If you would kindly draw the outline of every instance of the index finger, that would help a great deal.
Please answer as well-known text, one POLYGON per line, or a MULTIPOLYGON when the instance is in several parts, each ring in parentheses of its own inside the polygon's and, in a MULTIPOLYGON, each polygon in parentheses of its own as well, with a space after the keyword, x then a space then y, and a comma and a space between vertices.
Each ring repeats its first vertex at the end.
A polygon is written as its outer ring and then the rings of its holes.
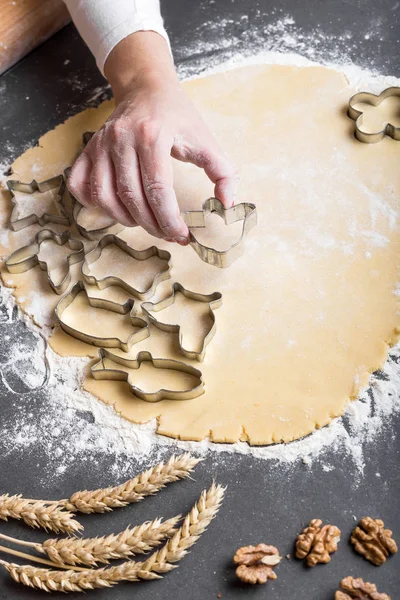
POLYGON ((180 150, 176 157, 186 162, 190 162, 203 169, 211 181, 215 184, 214 191, 215 197, 219 199, 226 208, 231 207, 234 203, 237 191, 239 181, 239 177, 237 171, 229 160, 217 146, 210 141, 209 146, 197 148, 192 146, 187 148, 183 157, 180 150))

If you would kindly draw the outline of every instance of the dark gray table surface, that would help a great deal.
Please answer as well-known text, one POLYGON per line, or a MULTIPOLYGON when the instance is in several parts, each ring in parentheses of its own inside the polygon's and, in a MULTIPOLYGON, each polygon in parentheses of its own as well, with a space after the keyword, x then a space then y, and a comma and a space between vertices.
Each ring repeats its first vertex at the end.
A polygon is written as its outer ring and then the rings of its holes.
MULTIPOLYGON (((120 530, 131 522, 138 523, 160 515, 169 516, 188 510, 202 488, 208 486, 213 477, 228 486, 227 496, 219 517, 177 570, 158 582, 120 585, 111 590, 92 592, 93 597, 114 600, 137 598, 212 599, 220 592, 224 600, 239 598, 267 598, 279 600, 331 600, 340 579, 346 575, 360 576, 377 584, 378 588, 398 598, 400 584, 398 555, 377 569, 353 553, 347 541, 356 518, 371 514, 383 518, 400 539, 399 499, 400 487, 398 464, 400 417, 397 412, 378 437, 364 443, 365 470, 361 480, 351 456, 338 449, 326 448, 310 467, 300 460, 290 465, 260 460, 250 456, 211 454, 196 470, 195 480, 178 483, 140 504, 105 515, 82 518, 86 535, 120 530), (307 570, 301 562, 287 559, 277 568, 278 580, 256 588, 242 586, 235 579, 231 558, 238 546, 261 541, 277 545, 283 555, 293 552, 294 536, 308 520, 317 516, 342 528, 342 542, 330 565, 307 570), (326 460, 335 468, 327 473, 322 467, 326 460)), ((262 48, 294 51, 329 62, 341 58, 386 74, 400 76, 399 45, 400 3, 395 0, 372 1, 326 0, 259 2, 240 0, 189 2, 182 0, 164 2, 165 17, 178 65, 184 65, 186 72, 198 72, 211 56, 223 56, 233 48, 243 53, 262 48), (280 24, 287 15, 285 28, 299 41, 295 46, 288 35, 283 42, 280 24)), ((42 134, 89 104, 98 102, 109 93, 102 88, 93 102, 94 89, 104 87, 104 81, 96 69, 93 59, 72 26, 68 26, 0 78, 0 163, 10 162, 42 134)), ((31 413, 34 420, 44 418, 48 399, 46 387, 28 394, 22 377, 8 378, 4 385, 3 370, 0 385, 1 426, 0 431, 0 492, 21 493, 28 497, 63 498, 77 489, 107 486, 116 458, 112 452, 92 452, 84 465, 72 459, 63 476, 53 478, 50 473, 57 468, 57 457, 49 457, 40 441, 29 451, 11 450, 7 436, 14 425, 31 413)), ((18 318, 0 307, 0 367, 16 344, 21 344, 29 355, 39 341, 18 318)), ((0 572, 0 599, 41 598, 40 592, 22 588, 0 572)), ((15 522, 0 523, 0 532, 40 540, 46 537, 15 522)), ((73 427, 84 427, 90 415, 77 411, 73 427)), ((130 455, 127 459, 133 475, 139 470, 135 460, 130 455)), ((156 458, 149 455, 148 464, 156 458)))

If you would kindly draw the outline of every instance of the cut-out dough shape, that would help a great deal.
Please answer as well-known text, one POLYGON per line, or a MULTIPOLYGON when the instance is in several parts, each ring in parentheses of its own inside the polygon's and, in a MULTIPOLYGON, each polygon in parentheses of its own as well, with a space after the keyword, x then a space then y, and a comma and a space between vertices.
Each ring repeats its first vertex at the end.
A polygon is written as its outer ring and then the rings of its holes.
POLYGON ((182 362, 163 358, 155 358, 147 351, 139 352, 136 359, 127 359, 111 353, 102 348, 99 352, 100 360, 91 367, 91 372, 94 379, 103 380, 114 380, 127 382, 133 395, 147 402, 158 402, 162 400, 191 400, 204 393, 204 384, 201 372, 193 367, 182 362), (153 367, 149 377, 152 387, 162 385, 157 390, 151 391, 145 391, 146 382, 140 384, 134 382, 143 363, 148 363, 153 367), (171 379, 171 375, 174 375, 173 381, 165 382, 167 378, 171 379), (170 389, 173 384, 175 389, 170 389))
POLYGON ((25 183, 15 180, 7 180, 7 186, 11 195, 11 200, 13 207, 10 219, 10 226, 14 231, 18 231, 26 227, 37 223, 42 226, 52 223, 68 226, 70 221, 63 205, 63 198, 65 190, 65 183, 62 175, 60 175, 39 183, 35 179, 29 183, 25 183), (29 201, 29 210, 23 209, 24 200, 29 201))
POLYGON ((110 234, 103 237, 92 251, 88 253, 82 266, 82 274, 86 283, 98 287, 101 291, 111 286, 118 286, 142 301, 153 297, 160 282, 170 279, 170 264, 171 254, 167 251, 158 249, 155 245, 143 250, 136 250, 125 242, 113 234, 110 234), (152 279, 150 286, 144 290, 140 290, 128 283, 132 270, 125 260, 118 263, 115 260, 106 268, 110 270, 110 274, 102 278, 99 278, 92 274, 93 266, 101 260, 104 250, 112 245, 115 246, 133 261, 149 261, 150 258, 156 257, 165 263, 156 273, 152 279), (120 271, 124 274, 124 278, 112 274, 112 270, 120 271))
POLYGON ((56 308, 56 315, 63 330, 70 335, 86 343, 99 347, 116 347, 128 352, 133 345, 149 336, 148 324, 142 319, 134 315, 134 300, 129 300, 122 306, 101 298, 89 298, 83 282, 79 280, 72 288, 59 302, 56 308), (132 333, 133 327, 139 328, 132 333))
POLYGON ((179 345, 182 353, 191 360, 203 361, 205 356, 207 346, 210 343, 216 332, 216 324, 214 311, 222 305, 222 295, 218 291, 211 294, 200 294, 186 289, 179 283, 175 282, 172 287, 172 294, 161 301, 157 303, 146 302, 142 304, 142 309, 152 324, 164 331, 178 333, 179 339, 179 345), (188 299, 203 303, 207 303, 209 308, 209 315, 212 325, 209 331, 204 338, 200 351, 195 351, 184 347, 181 326, 180 324, 165 323, 159 320, 153 313, 157 313, 170 306, 175 302, 176 294, 181 294, 188 299))
POLYGON ((400 87, 391 87, 384 90, 381 94, 377 95, 367 92, 360 92, 352 96, 349 102, 349 106, 348 113, 349 117, 355 121, 355 135, 358 140, 364 143, 376 143, 382 141, 386 135, 400 142, 400 127, 396 126, 389 122, 385 124, 384 128, 376 132, 368 132, 363 129, 364 119, 364 111, 356 107, 357 105, 364 104, 377 107, 385 100, 392 97, 400 97, 400 87))
POLYGON ((10 255, 5 261, 5 265, 9 272, 18 274, 23 273, 39 265, 40 269, 46 272, 49 285, 56 294, 63 294, 71 283, 71 266, 83 260, 84 258, 84 248, 83 243, 70 237, 70 231, 65 231, 58 235, 51 230, 43 229, 37 234, 33 243, 17 250, 10 255), (66 246, 72 251, 66 255, 66 272, 60 281, 59 274, 59 268, 53 271, 49 265, 47 260, 40 260, 40 253, 42 244, 51 240, 59 246, 66 246))

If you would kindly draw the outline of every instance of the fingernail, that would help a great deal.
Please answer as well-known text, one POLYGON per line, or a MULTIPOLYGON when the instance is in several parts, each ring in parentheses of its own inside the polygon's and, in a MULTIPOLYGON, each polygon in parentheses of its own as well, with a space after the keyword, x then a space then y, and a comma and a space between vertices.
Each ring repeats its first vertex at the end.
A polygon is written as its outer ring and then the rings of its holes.
POLYGON ((182 246, 187 246, 189 242, 190 241, 186 238, 182 237, 177 237, 175 241, 182 246))

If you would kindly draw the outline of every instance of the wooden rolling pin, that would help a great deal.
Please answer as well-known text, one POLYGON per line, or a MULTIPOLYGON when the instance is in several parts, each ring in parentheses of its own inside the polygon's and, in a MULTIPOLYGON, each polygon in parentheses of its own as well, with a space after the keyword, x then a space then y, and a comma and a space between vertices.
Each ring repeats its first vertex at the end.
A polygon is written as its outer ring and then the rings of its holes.
POLYGON ((0 74, 13 65, 38 45, 43 42, 68 23, 70 19, 69 14, 62 0, 0 0, 0 74))

